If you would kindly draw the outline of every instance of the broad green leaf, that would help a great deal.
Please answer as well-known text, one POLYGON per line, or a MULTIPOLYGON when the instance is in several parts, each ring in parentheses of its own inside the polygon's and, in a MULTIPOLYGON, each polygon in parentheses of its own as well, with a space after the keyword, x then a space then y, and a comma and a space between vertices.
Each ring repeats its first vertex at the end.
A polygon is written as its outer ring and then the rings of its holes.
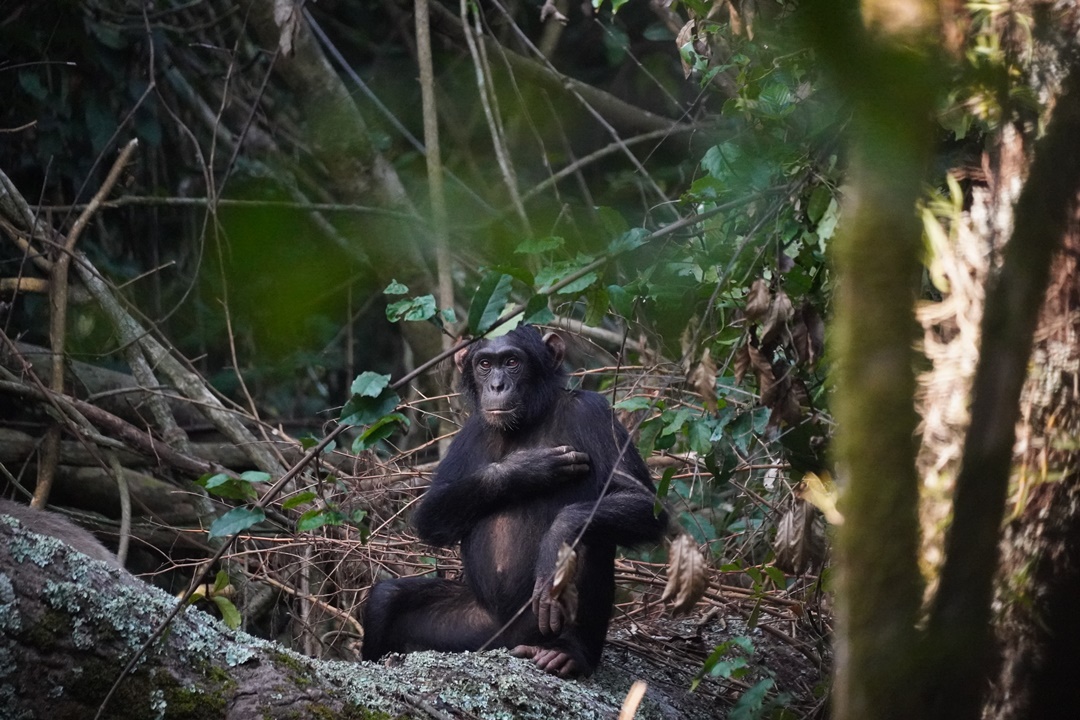
POLYGON ((607 286, 607 290, 611 306, 615 313, 628 320, 633 314, 634 302, 634 296, 621 286, 615 284, 607 286))
POLYGON ((492 328, 501 315, 506 305, 511 289, 512 279, 508 274, 490 273, 484 277, 472 299, 470 306, 468 322, 469 331, 475 335, 482 335, 492 328))
POLYGON ((709 454, 712 450, 712 444, 710 440, 713 431, 712 424, 708 419, 692 419, 687 428, 687 441, 692 451, 703 457, 709 454))
POLYGON ((650 234, 645 228, 637 227, 629 230, 612 240, 608 249, 609 253, 614 254, 620 254, 635 249, 644 245, 650 234))
POLYGON ((529 239, 524 241, 517 246, 514 253, 521 254, 534 254, 546 252, 559 249, 563 246, 565 241, 562 237, 550 236, 551 237, 529 239))
POLYGON ((373 447, 380 441, 388 437, 400 427, 408 428, 409 422, 407 417, 399 413, 391 413, 380 418, 373 423, 359 436, 355 440, 352 447, 354 453, 360 453, 373 447))
POLYGON ((654 503, 654 516, 658 517, 663 509, 663 504, 662 500, 668 496, 672 479, 675 473, 675 467, 668 467, 664 472, 658 485, 656 495, 656 499, 654 503))
POLYGON ((197 481, 207 490, 211 490, 227 483, 232 479, 229 476, 223 473, 219 473, 208 476, 204 476, 197 481))
POLYGON ((375 398, 379 397, 383 390, 389 386, 390 382, 390 375, 379 374, 369 371, 365 371, 354 380, 351 387, 351 394, 356 395, 375 398))
POLYGON ((385 387, 378 397, 367 397, 355 394, 343 407, 339 417, 339 423, 354 426, 371 424, 395 410, 400 403, 400 399, 396 392, 385 387))
POLYGON ((652 407, 653 403, 651 399, 644 397, 637 396, 624 399, 615 403, 614 408, 621 411, 632 412, 648 410, 652 407))
POLYGON ((204 487, 210 494, 220 497, 238 500, 251 500, 255 498, 256 494, 250 483, 244 480, 230 477, 223 473, 204 475, 195 482, 204 487))
POLYGON ((609 297, 605 288, 601 286, 597 286, 589 289, 586 295, 586 311, 584 321, 586 325, 593 326, 599 326, 602 322, 606 314, 609 307, 609 297))
POLYGON ((760 717, 760 712, 764 703, 766 696, 775 684, 774 680, 766 677, 743 693, 728 715, 728 720, 755 720, 760 717))
POLYGON ((739 670, 745 670, 748 665, 748 658, 739 656, 728 660, 722 660, 718 662, 710 669, 709 673, 714 677, 722 677, 729 680, 739 670))
POLYGON ((568 295, 580 293, 594 284, 598 279, 598 274, 594 271, 589 272, 558 290, 558 293, 562 295, 568 295))
POLYGON ((340 511, 329 509, 313 509, 303 514, 297 521, 297 532, 309 532, 325 525, 341 525, 345 520, 344 516, 340 511))
POLYGON ((229 537, 252 527, 265 519, 265 512, 259 508, 236 507, 215 520, 208 532, 209 538, 222 537, 229 537))
POLYGON ((828 187, 824 185, 817 185, 811 194, 807 207, 807 216, 811 223, 816 225, 822 218, 832 199, 832 194, 828 187))
POLYGON ((281 504, 283 509, 292 509, 311 501, 317 497, 317 494, 311 491, 305 491, 289 498, 281 504))
POLYGON ((548 296, 536 294, 529 299, 524 310, 522 324, 548 324, 556 318, 549 308, 548 303, 548 296))
POLYGON ((630 229, 628 224, 622 214, 610 207, 601 206, 596 208, 596 213, 601 225, 604 235, 608 237, 618 237, 630 229))
POLYGON ((268 473, 260 471, 247 471, 241 474, 240 478, 245 481, 251 483, 256 483, 267 482, 272 478, 268 473))
POLYGON ((229 628, 234 630, 240 627, 241 621, 241 615, 233 603, 226 597, 219 595, 214 595, 212 599, 222 616, 223 623, 229 628))
POLYGON ((213 587, 213 592, 217 593, 222 591, 229 583, 229 578, 228 573, 224 570, 219 570, 215 578, 215 581, 213 587))

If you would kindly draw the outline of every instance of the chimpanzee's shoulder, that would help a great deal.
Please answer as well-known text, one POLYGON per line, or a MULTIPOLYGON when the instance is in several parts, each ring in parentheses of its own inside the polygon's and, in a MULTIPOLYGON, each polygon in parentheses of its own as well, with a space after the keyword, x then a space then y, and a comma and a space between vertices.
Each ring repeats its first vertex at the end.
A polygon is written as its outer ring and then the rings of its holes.
POLYGON ((606 420, 610 419, 612 415, 612 408, 607 398, 603 395, 592 391, 576 389, 567 391, 565 401, 569 403, 576 413, 584 417, 606 420))

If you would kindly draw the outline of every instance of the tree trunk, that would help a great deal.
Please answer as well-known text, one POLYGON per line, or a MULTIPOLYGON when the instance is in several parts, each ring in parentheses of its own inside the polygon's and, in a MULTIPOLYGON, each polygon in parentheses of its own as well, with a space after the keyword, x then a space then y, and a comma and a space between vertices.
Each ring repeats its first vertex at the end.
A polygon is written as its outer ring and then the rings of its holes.
MULTIPOLYGON (((529 661, 510 657, 506 651, 452 654, 426 652, 392 657, 387 665, 315 660, 227 627, 196 608, 178 616, 162 640, 141 658, 136 671, 122 681, 100 718, 227 718, 231 720, 329 717, 612 718, 636 677, 608 666, 589 681, 568 681, 542 673, 529 661)), ((176 599, 127 573, 92 536, 59 517, 0 500, 0 716, 57 720, 93 718, 124 665, 174 607, 176 599)), ((664 694, 653 686, 642 705, 642 716, 666 718, 713 718, 716 712, 686 693, 664 694)))

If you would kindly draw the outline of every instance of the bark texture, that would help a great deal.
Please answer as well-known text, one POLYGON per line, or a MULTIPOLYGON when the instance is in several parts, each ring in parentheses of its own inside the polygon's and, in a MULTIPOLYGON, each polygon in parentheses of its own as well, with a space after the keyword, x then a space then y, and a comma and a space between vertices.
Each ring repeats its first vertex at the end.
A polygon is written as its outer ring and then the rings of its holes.
MULTIPOLYGON (((616 668, 604 668, 588 681, 567 681, 541 673, 528 661, 510 657, 505 651, 467 654, 417 653, 391 660, 387 665, 313 660, 238 631, 227 630, 219 621, 194 608, 177 617, 163 641, 146 655, 104 711, 102 718, 227 718, 231 720, 278 718, 388 718, 392 717, 475 718, 613 718, 635 677, 616 668)), ((61 519, 23 509, 16 520, 0 508, 0 717, 59 720, 92 718, 126 661, 174 606, 175 598, 141 581, 110 562, 95 561, 56 538, 58 534, 100 559, 105 550, 87 534, 61 519)), ((636 718, 713 718, 716 712, 686 694, 681 698, 650 690, 636 718)))

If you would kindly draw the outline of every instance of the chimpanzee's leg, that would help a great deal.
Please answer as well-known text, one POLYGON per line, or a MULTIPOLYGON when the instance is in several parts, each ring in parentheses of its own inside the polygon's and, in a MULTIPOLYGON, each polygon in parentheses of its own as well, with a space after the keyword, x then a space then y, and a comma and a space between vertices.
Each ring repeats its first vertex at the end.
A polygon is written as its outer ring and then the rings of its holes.
POLYGON ((578 547, 579 567, 576 579, 578 594, 575 622, 567 623, 557 636, 544 638, 537 642, 529 641, 512 648, 512 654, 519 657, 530 658, 544 671, 565 677, 591 674, 599 663, 611 615, 614 597, 614 547, 599 547, 595 545, 588 547, 578 547))
MULTIPOLYGON (((472 592, 464 583, 445 579, 409 577, 383 581, 373 586, 365 608, 363 623, 365 635, 362 650, 363 660, 376 660, 388 653, 433 650, 456 652, 479 649, 495 637, 501 625, 487 610, 480 606, 472 592)), ((505 644, 496 642, 490 645, 499 648, 505 644)))

